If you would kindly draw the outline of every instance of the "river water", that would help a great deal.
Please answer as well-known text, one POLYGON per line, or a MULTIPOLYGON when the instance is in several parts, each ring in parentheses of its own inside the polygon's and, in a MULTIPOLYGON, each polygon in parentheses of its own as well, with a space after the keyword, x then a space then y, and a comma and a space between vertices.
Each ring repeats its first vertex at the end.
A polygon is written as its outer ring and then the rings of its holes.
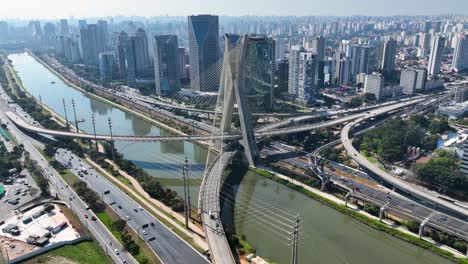
MULTIPOLYGON (((288 241, 283 237, 266 228, 265 221, 272 221, 278 217, 259 208, 267 204, 290 215, 301 214, 302 224, 302 236, 299 249, 299 263, 318 263, 395 264, 433 264, 450 263, 450 261, 379 231, 373 229, 294 190, 248 171, 241 180, 229 182, 237 193, 233 219, 237 235, 245 235, 246 239, 256 250, 258 255, 270 258, 280 263, 290 263, 290 249, 287 245, 288 241), (261 215, 251 216, 260 209, 261 215)), ((71 99, 75 100, 77 120, 85 119, 79 125, 80 129, 92 133, 91 115, 94 114, 96 119, 96 129, 98 134, 109 134, 107 120, 110 116, 112 123, 112 130, 115 135, 165 135, 170 133, 146 121, 85 95, 69 86, 29 55, 24 53, 8 55, 25 88, 37 98, 41 95, 42 102, 64 117, 63 98, 66 102, 66 109, 69 120, 74 120, 71 99)), ((148 143, 116 142, 116 147, 120 153, 153 176, 158 178, 163 185, 180 193, 184 192, 181 177, 181 163, 187 156, 192 163, 191 188, 192 203, 196 203, 200 182, 196 177, 200 178, 203 172, 207 152, 206 148, 189 142, 148 143)))

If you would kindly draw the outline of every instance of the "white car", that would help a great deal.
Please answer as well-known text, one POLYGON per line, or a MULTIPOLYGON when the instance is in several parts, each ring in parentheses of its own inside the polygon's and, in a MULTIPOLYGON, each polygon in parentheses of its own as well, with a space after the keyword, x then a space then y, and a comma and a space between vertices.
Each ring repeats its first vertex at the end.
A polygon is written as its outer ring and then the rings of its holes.
POLYGON ((126 215, 128 216, 126 216, 127 220, 131 220, 130 216, 126 215))
POLYGON ((119 254, 120 253, 118 249, 114 249, 114 251, 118 256, 119 254))
POLYGON ((147 235, 147 232, 144 230, 141 232, 145 235, 147 235))

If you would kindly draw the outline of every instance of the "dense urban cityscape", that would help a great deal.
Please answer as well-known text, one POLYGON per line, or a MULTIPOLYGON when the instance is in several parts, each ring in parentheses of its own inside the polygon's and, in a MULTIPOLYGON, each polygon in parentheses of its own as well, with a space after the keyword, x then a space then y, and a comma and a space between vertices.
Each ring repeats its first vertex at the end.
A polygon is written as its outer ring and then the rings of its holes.
POLYGON ((303 263, 399 263, 468 263, 468 26, 467 3, 460 3, 452 12, 414 10, 416 15, 377 15, 363 10, 363 15, 274 15, 236 16, 237 11, 229 15, 203 14, 144 16, 121 14, 96 16, 100 3, 88 14, 71 15, 71 9, 60 13, 58 6, 43 3, 50 13, 7 14, 0 11, 0 263, 98 263, 230 264, 303 263))

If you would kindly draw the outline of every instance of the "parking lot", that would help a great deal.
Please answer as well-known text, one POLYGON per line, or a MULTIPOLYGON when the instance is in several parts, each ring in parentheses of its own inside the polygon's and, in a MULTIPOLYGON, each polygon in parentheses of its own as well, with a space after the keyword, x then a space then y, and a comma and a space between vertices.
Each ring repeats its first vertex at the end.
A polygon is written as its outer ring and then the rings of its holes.
POLYGON ((27 170, 23 170, 16 176, 9 177, 7 181, 3 181, 5 189, 5 195, 1 198, 0 207, 0 221, 4 221, 8 218, 13 215, 15 210, 37 197, 40 193, 36 183, 31 176, 27 170))

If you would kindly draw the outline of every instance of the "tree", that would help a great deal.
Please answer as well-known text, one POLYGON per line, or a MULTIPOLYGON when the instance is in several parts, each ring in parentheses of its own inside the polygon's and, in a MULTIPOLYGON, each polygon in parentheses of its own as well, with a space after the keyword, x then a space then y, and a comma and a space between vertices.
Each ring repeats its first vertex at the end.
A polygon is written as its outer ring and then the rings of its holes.
POLYGON ((126 225, 126 221, 123 220, 123 219, 119 219, 117 220, 112 223, 112 227, 121 232, 122 231, 123 231, 126 225))
POLYGON ((408 230, 414 233, 418 233, 419 232, 420 224, 422 224, 418 221, 412 220, 410 221, 409 221, 403 224, 405 225, 408 230))
POLYGON ((374 93, 364 93, 364 101, 367 102, 371 102, 376 101, 376 97, 374 93))
POLYGON ((55 155, 57 148, 53 146, 51 145, 53 144, 46 144, 45 148, 44 149, 44 154, 49 157, 53 157, 55 155))

